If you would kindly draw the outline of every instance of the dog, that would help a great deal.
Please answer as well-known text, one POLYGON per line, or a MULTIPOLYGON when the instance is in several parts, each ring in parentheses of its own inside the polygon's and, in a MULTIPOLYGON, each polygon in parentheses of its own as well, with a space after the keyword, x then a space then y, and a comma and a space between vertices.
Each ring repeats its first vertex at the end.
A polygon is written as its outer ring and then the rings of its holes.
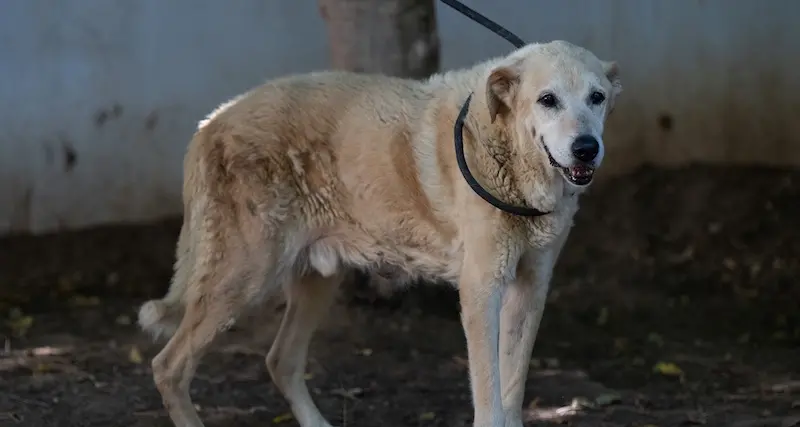
POLYGON ((304 380, 309 341, 349 271, 396 274, 407 282, 419 279, 450 282, 457 285, 467 345, 475 427, 521 427, 524 384, 553 269, 570 230, 580 194, 588 188, 605 152, 602 138, 605 122, 621 90, 618 65, 613 61, 602 61, 584 48, 562 41, 526 45, 507 55, 421 80, 337 71, 322 71, 273 79, 222 105, 200 122, 185 155, 183 193, 184 219, 177 246, 173 280, 165 297, 142 304, 138 320, 142 330, 170 339, 152 361, 153 378, 173 423, 179 427, 203 426, 189 396, 189 384, 199 362, 214 340, 231 327, 246 310, 257 307, 282 290, 288 305, 265 362, 271 377, 291 407, 295 418, 302 427, 331 427, 312 400, 304 380), (506 203, 537 209, 546 214, 534 217, 511 215, 479 198, 460 172, 454 148, 454 121, 471 93, 471 108, 464 122, 463 141, 468 168, 485 191, 506 203))

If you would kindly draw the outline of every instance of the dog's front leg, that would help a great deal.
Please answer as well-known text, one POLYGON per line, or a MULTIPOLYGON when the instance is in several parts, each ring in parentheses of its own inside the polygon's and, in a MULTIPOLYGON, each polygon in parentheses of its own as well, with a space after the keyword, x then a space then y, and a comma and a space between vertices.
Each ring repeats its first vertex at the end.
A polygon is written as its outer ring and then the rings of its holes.
POLYGON ((505 427, 505 416, 502 405, 498 347, 499 345, 500 317, 503 289, 507 284, 506 274, 494 264, 487 261, 492 258, 490 254, 471 254, 467 253, 459 284, 462 323, 466 337, 471 385, 474 409, 474 427, 505 427))
MULTIPOLYGON (((544 309, 550 279, 540 272, 543 268, 531 268, 521 265, 516 278, 508 287, 504 295, 500 317, 500 359, 502 402, 506 419, 505 427, 522 427, 522 410, 525 387, 530 361, 531 354, 544 309)), ((544 267, 540 261, 535 267, 544 267)))
POLYGON ((504 293, 500 317, 500 359, 502 402, 505 414, 505 427, 522 427, 522 411, 525 387, 532 351, 543 314, 553 268, 568 235, 566 231, 549 249, 535 251, 522 258, 517 269, 517 274, 504 293))

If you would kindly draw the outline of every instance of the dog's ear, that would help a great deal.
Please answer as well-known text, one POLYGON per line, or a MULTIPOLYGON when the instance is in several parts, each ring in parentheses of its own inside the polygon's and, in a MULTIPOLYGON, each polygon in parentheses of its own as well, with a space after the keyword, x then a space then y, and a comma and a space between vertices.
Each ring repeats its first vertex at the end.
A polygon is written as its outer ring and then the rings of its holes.
POLYGON ((520 77, 519 73, 516 69, 506 66, 502 66, 493 70, 488 78, 486 86, 486 99, 491 121, 493 124, 498 114, 506 114, 510 109, 519 83, 520 77))
POLYGON ((622 92, 622 84, 621 86, 619 67, 616 61, 609 61, 607 62, 603 62, 603 69, 606 76, 611 83, 612 86, 609 98, 609 113, 613 110, 617 96, 622 92))

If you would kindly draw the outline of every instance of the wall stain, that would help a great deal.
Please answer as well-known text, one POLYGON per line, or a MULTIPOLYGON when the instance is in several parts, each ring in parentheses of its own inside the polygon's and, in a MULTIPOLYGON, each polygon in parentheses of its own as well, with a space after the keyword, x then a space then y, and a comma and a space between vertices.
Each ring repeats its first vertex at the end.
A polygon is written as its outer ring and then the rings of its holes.
POLYGON ((108 113, 106 110, 102 109, 95 114, 94 119, 95 126, 98 128, 102 128, 108 119, 108 113))
POLYGON ((65 139, 62 139, 62 147, 63 157, 64 171, 68 173, 72 171, 77 163, 78 159, 77 153, 71 143, 71 142, 65 139))
POLYGON ((157 111, 153 111, 149 113, 145 119, 145 129, 148 131, 153 131, 156 127, 158 125, 159 117, 157 111))
POLYGON ((123 114, 124 110, 120 104, 116 103, 109 109, 104 108, 99 110, 95 113, 94 120, 95 125, 97 128, 101 128, 110 120, 119 118, 123 114))

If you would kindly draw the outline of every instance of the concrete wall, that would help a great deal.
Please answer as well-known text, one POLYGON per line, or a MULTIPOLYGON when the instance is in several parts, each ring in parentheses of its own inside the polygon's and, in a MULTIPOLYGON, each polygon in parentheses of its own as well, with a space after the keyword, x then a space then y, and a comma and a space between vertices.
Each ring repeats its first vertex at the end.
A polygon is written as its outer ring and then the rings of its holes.
MULTIPOLYGON (((220 102, 271 76, 328 67, 325 31, 314 0, 239 0, 232 2, 209 0, 83 0, 76 2, 49 0, 6 0, 0 9, 0 40, 3 46, 0 64, 0 234, 11 231, 42 231, 116 221, 137 221, 179 212, 182 153, 198 119, 220 102)), ((626 90, 607 134, 609 170, 621 172, 646 160, 667 165, 693 161, 800 164, 800 78, 800 26, 795 25, 800 3, 794 0, 502 0, 494 2, 465 1, 529 41, 564 39, 586 46, 605 59, 619 60, 626 90)), ((512 49, 505 41, 440 4, 439 15, 443 68, 463 66, 512 49)))

